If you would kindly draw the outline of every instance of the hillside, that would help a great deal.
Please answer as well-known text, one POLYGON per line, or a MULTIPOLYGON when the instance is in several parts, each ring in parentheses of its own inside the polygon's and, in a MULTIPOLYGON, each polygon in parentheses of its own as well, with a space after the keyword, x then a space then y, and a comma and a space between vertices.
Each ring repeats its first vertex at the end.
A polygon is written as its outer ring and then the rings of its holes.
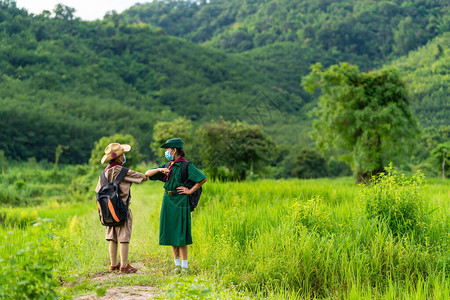
MULTIPOLYGON (((215 35, 200 45, 186 39, 188 35, 177 33, 180 37, 171 36, 169 29, 130 19, 134 11, 153 14, 154 7, 166 7, 168 16, 178 12, 178 21, 169 23, 178 28, 186 29, 183 19, 189 11, 204 10, 231 5, 237 14, 241 6, 235 1, 213 1, 196 5, 174 1, 165 3, 161 2, 135 6, 123 14, 108 14, 102 21, 84 22, 73 17, 71 10, 64 6, 54 14, 31 15, 16 6, 14 2, 0 0, 0 137, 3 141, 0 147, 11 160, 25 160, 32 157, 53 162, 57 145, 68 146, 61 158, 62 163, 86 162, 95 141, 101 137, 115 133, 131 134, 136 138, 147 159, 155 158, 148 147, 152 140, 152 132, 155 122, 171 120, 181 115, 192 120, 196 127, 205 122, 222 118, 226 120, 242 120, 262 125, 277 143, 292 149, 313 146, 308 134, 310 123, 309 111, 316 104, 314 97, 304 92, 300 84, 302 77, 307 74, 312 63, 321 62, 326 66, 336 63, 345 56, 358 65, 390 65, 391 61, 336 48, 324 48, 314 39, 281 40, 277 40, 243 51, 213 47, 215 42, 230 29, 228 25, 219 26, 215 35), (186 11, 179 10, 186 4, 186 11)), ((436 34, 449 29, 442 15, 448 11, 436 1, 427 1, 425 10, 419 10, 425 23, 436 16, 436 30, 427 29, 429 34, 421 43, 437 35, 429 44, 401 58, 393 60, 392 64, 400 69, 409 83, 412 105, 423 127, 448 125, 448 33, 436 34)), ((288 15, 303 14, 318 26, 321 14, 324 22, 344 3, 356 5, 353 10, 365 11, 371 7, 373 16, 367 12, 367 21, 374 17, 380 5, 357 6, 352 0, 318 7, 305 0, 300 8, 288 1, 277 1, 276 9, 285 9, 283 5, 293 4, 288 15)), ((238 15, 246 26, 273 1, 243 1, 251 13, 238 15)), ((276 25, 286 16, 276 14, 274 9, 273 20, 276 25)), ((401 22, 406 3, 401 10, 397 19, 401 22)), ((395 58, 396 54, 390 51, 385 57, 395 58)), ((293 155, 297 152, 291 149, 289 155, 293 155)), ((204 20, 196 15, 195 20, 204 20)))
POLYGON ((178 36, 199 43, 203 43, 232 52, 242 52, 282 42, 292 42, 306 45, 317 50, 328 52, 329 58, 334 58, 335 62, 344 60, 359 64, 362 68, 372 68, 391 58, 406 54, 440 34, 450 29, 448 17, 450 13, 447 1, 441 0, 386 1, 356 0, 333 1, 329 0, 305 0, 301 1, 287 0, 245 0, 216 0, 195 2, 184 0, 156 1, 145 4, 136 4, 123 14, 122 20, 129 23, 143 22, 160 27, 169 35, 178 36))
POLYGON ((1 141, 9 141, 0 145, 10 158, 22 160, 31 157, 52 161, 58 144, 70 147, 62 158, 63 162, 83 162, 87 160, 85 152, 90 152, 94 142, 103 136, 118 132, 131 134, 137 138, 148 157, 148 146, 152 138, 152 128, 157 121, 171 119, 179 115, 200 121, 222 118, 229 119, 248 119, 243 109, 261 94, 270 95, 280 110, 301 109, 301 99, 276 87, 276 83, 264 77, 242 58, 225 54, 220 51, 203 47, 191 42, 159 33, 147 25, 118 25, 109 21, 83 22, 63 12, 52 18, 47 15, 30 16, 26 11, 17 9, 13 3, 0 1, 1 12, 0 23, 0 97, 1 141))
POLYGON ((411 52, 406 56, 392 62, 390 66, 394 67, 400 70, 407 84, 410 94, 411 104, 413 109, 418 117, 421 124, 424 128, 429 127, 450 126, 450 99, 449 95, 450 75, 450 32, 436 38, 428 44, 415 51, 411 52))
MULTIPOLYGON (((309 67, 318 61, 327 66, 345 61, 359 66, 362 71, 381 67, 402 57, 450 31, 450 11, 446 1, 437 0, 431 1, 416 0, 412 1, 365 1, 347 0, 343 1, 315 0, 294 1, 290 0, 243 1, 237 0, 214 0, 197 3, 183 0, 174 1, 156 1, 145 4, 137 4, 119 16, 115 16, 118 21, 128 23, 148 23, 170 35, 178 36, 206 46, 222 49, 228 52, 238 53, 254 66, 257 71, 277 83, 276 86, 299 96, 308 103, 313 99, 304 92, 299 83, 302 77, 309 73, 309 67)), ((448 96, 447 90, 435 89, 429 86, 427 95, 415 88, 411 89, 412 104, 423 126, 438 127, 449 122, 443 113, 434 113, 435 107, 439 107, 439 101, 445 101, 448 96)), ((425 82, 440 81, 439 74, 429 72, 425 82)), ((445 43, 441 43, 442 54, 445 52, 445 43)), ((442 68, 440 72, 449 72, 442 68)), ((418 59, 418 64, 424 60, 418 59)))

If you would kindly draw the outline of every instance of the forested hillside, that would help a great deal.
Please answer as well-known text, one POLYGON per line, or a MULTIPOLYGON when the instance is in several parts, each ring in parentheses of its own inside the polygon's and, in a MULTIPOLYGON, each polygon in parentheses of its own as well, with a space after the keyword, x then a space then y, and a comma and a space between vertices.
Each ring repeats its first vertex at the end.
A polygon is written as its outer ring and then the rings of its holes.
MULTIPOLYGON (((411 103, 422 126, 437 128, 448 124, 449 13, 444 1, 287 1, 202 1, 198 3, 186 1, 160 1, 134 6, 122 14, 110 13, 101 21, 85 22, 73 17, 73 9, 59 4, 54 11, 33 15, 17 8, 14 1, 0 1, 0 147, 10 159, 23 160, 31 157, 53 161, 58 145, 67 146, 61 159, 63 163, 86 162, 96 140, 113 133, 132 134, 140 144, 147 159, 155 158, 147 146, 152 142, 153 126, 159 121, 167 121, 182 116, 193 121, 195 126, 213 120, 242 120, 262 125, 279 145, 286 144, 285 161, 297 154, 297 149, 314 146, 308 135, 310 127, 310 111, 316 104, 317 95, 306 94, 301 86, 301 78, 309 73, 311 64, 319 62, 326 66, 345 61, 358 65, 362 71, 392 65, 399 68, 409 86, 411 103)), ((432 149, 437 142, 427 145, 432 149)))
POLYGON ((450 99, 449 95, 450 75, 450 31, 436 38, 430 43, 416 51, 410 52, 408 55, 394 61, 389 65, 400 70, 407 85, 409 90, 412 107, 424 128, 450 125, 450 99))
MULTIPOLYGON (((442 79, 433 76, 448 78, 448 67, 442 66, 448 58, 449 37, 443 34, 450 31, 450 14, 448 2, 442 0, 386 1, 364 1, 346 0, 342 1, 316 0, 293 1, 289 0, 244 1, 236 0, 219 0, 203 1, 199 3, 183 0, 157 1, 146 4, 137 4, 120 16, 115 16, 119 21, 130 23, 148 23, 163 30, 168 34, 182 37, 195 42, 232 52, 238 52, 260 72, 276 82, 285 90, 299 95, 304 99, 309 99, 298 83, 309 71, 309 67, 319 61, 325 66, 345 61, 359 66, 361 70, 368 70, 380 67, 419 48, 438 37, 440 42, 436 42, 427 49, 441 54, 434 56, 425 51, 421 51, 415 56, 426 56, 433 60, 441 60, 438 74, 434 71, 426 73, 428 85, 423 84, 420 92, 416 87, 411 89, 412 104, 423 127, 433 126, 437 128, 441 125, 449 123, 441 107, 448 97, 448 92, 442 79), (440 108, 438 114, 431 111, 440 108)), ((419 67, 429 68, 429 60, 418 59, 410 64, 419 67)), ((419 74, 411 75, 407 74, 412 68, 402 68, 409 79, 419 74)))
POLYGON ((60 144, 69 147, 62 158, 63 162, 84 162, 88 158, 84 152, 91 150, 95 141, 104 136, 117 132, 133 134, 146 150, 151 141, 153 125, 159 120, 168 120, 180 115, 194 120, 233 119, 245 115, 239 111, 262 93, 274 95, 279 107, 300 108, 301 98, 278 89, 271 89, 277 83, 268 80, 243 59, 156 32, 148 25, 119 25, 109 21, 85 22, 73 18, 70 8, 62 6, 60 10, 53 18, 46 14, 35 16, 28 15, 26 11, 16 8, 14 2, 0 1, 0 61, 1 79, 0 88, 1 150, 5 150, 7 156, 16 159, 26 159, 30 157, 53 160, 56 147, 60 144))

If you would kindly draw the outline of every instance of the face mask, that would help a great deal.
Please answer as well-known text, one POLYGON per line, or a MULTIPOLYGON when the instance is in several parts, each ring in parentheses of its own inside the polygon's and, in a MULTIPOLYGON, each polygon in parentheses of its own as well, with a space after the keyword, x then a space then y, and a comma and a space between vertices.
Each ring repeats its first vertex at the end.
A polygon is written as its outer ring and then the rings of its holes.
POLYGON ((166 159, 170 161, 173 160, 173 155, 170 154, 171 151, 169 150, 168 149, 165 153, 165 155, 166 159))
POLYGON ((123 156, 124 160, 122 164, 122 165, 126 163, 126 157, 124 153, 123 156))

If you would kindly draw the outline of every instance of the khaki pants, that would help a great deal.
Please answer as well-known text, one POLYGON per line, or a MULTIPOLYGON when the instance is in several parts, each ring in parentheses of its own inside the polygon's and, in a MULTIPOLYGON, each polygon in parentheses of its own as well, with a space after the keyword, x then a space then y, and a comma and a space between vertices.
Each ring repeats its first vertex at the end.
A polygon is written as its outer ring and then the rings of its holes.
POLYGON ((132 213, 130 209, 128 211, 128 218, 126 223, 121 226, 115 227, 107 226, 105 227, 106 231, 105 239, 108 241, 112 240, 113 241, 121 243, 129 243, 130 241, 131 236, 132 232, 132 213))

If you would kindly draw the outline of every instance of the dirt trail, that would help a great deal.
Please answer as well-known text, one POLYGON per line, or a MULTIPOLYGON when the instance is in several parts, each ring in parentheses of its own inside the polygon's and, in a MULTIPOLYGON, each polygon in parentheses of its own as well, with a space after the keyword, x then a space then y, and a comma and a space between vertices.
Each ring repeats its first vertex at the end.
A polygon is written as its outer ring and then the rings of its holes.
POLYGON ((108 288, 106 293, 102 297, 98 297, 95 293, 93 294, 82 296, 75 298, 80 300, 95 299, 110 299, 143 300, 152 299, 157 296, 158 292, 157 288, 148 286, 130 286, 128 287, 120 287, 108 288))
MULTIPOLYGON (((105 294, 99 298, 96 293, 92 293, 88 295, 85 295, 74 298, 78 300, 97 299, 122 299, 131 300, 152 299, 160 294, 161 290, 156 287, 152 286, 145 286, 138 285, 134 286, 130 286, 108 287, 105 294)), ((117 278, 124 276, 131 276, 151 274, 152 270, 147 268, 144 264, 140 263, 136 263, 132 265, 139 269, 137 273, 129 274, 121 274, 117 272, 104 272, 97 274, 88 280, 93 282, 104 283, 110 282, 117 278)))

